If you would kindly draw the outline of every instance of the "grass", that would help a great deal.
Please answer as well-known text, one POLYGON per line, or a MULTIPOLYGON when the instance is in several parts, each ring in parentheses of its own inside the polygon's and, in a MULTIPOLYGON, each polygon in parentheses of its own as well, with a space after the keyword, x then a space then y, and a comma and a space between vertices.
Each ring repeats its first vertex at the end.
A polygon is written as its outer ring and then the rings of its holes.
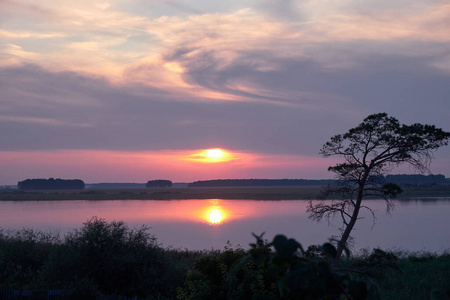
POLYGON ((379 289, 380 293, 381 299, 409 299, 413 300, 430 299, 449 299, 450 294, 450 253, 447 252, 439 255, 434 253, 386 252, 376 248, 371 255, 367 254, 358 256, 343 262, 342 267, 348 268, 359 271, 375 281, 379 289))
MULTIPOLYGON (((4 190, 0 191, 0 201, 23 201, 56 200, 126 200, 130 199, 143 200, 170 200, 193 199, 241 199, 264 200, 299 200, 320 199, 321 186, 269 187, 206 187, 184 188, 140 188, 118 189, 95 189, 73 190, 43 191, 30 191, 4 190)), ((405 199, 413 197, 450 197, 450 186, 438 186, 434 187, 415 187, 405 188, 399 199, 405 199)))
POLYGON ((0 201, 17 201, 40 200, 123 200, 130 199, 151 200, 194 199, 243 199, 266 200, 289 200, 312 199, 318 199, 320 192, 320 187, 314 186, 299 186, 297 187, 249 187, 199 188, 144 188, 122 189, 69 190, 49 191, 26 191, 10 190, 0 191, 0 201))

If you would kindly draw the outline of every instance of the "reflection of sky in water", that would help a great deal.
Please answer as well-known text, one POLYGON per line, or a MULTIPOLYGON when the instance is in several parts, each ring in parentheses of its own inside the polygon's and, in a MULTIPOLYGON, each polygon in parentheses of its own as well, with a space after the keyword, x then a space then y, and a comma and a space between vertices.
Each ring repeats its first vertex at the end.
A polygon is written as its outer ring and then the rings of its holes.
MULTIPOLYGON (((229 241, 232 245, 246 247, 255 240, 250 233, 260 234, 265 232, 264 237, 270 240, 277 234, 283 234, 296 239, 304 246, 326 242, 330 236, 339 234, 340 217, 336 216, 331 225, 324 221, 316 223, 309 220, 306 213, 307 201, 274 201, 228 200, 210 199, 212 200, 194 200, 146 201, 138 200, 116 201, 60 201, 0 202, 0 227, 5 228, 35 228, 40 230, 64 233, 74 228, 80 227, 82 223, 94 216, 109 220, 123 220, 131 227, 138 227, 144 224, 151 227, 151 231, 165 247, 186 248, 199 250, 204 249, 222 249, 229 241)), ((450 210, 450 198, 426 201, 397 202, 396 208, 391 215, 386 215, 384 202, 375 200, 365 202, 375 210, 377 219, 374 228, 371 215, 366 211, 361 214, 364 219, 358 221, 354 234, 356 238, 355 249, 379 247, 384 249, 399 248, 417 251, 422 250, 440 251, 450 248, 450 234, 447 230, 450 210)))

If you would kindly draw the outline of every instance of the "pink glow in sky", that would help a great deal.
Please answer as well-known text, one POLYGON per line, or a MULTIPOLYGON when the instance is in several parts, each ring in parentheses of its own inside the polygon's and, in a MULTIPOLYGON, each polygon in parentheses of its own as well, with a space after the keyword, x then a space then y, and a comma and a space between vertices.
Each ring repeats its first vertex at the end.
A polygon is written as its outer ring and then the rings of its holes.
POLYGON ((33 178, 48 178, 56 174, 64 174, 69 178, 83 178, 87 182, 120 182, 126 179, 132 182, 145 182, 151 179, 170 178, 177 182, 188 182, 213 178, 221 179, 242 177, 246 178, 254 178, 255 173, 267 178, 274 176, 281 178, 301 178, 313 175, 319 178, 326 175, 326 161, 315 157, 304 157, 294 156, 251 154, 240 152, 233 152, 234 159, 230 161, 207 163, 190 159, 198 152, 194 151, 123 152, 82 150, 61 150, 63 151, 4 152, 0 160, 1 165, 11 170, 8 176, 15 178, 27 178, 28 174, 33 174, 33 178), (323 169, 314 173, 318 164, 323 169), (19 165, 26 165, 26 168, 13 168, 19 165))
MULTIPOLYGON (((0 165, 0 184, 14 184, 27 178, 79 178, 87 182, 143 182, 156 178, 184 181, 225 178, 331 178, 326 169, 336 161, 319 157, 318 151, 329 138, 357 125, 370 113, 386 112, 405 124, 428 123, 450 131, 450 4, 441 0, 343 1, 308 0, 304 1, 208 1, 204 0, 146 1, 54 1, 9 0, 0 2, 0 165), (236 159, 210 164, 181 158, 214 148, 227 149, 236 159)), ((450 177, 450 146, 437 151, 431 171, 450 177)), ((414 171, 406 168, 397 172, 414 171)))

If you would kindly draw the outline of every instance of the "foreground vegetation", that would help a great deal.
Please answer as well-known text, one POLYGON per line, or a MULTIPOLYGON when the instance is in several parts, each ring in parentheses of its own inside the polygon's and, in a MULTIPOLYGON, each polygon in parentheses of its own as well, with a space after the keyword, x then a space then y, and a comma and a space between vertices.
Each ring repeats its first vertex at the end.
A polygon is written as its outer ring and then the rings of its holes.
MULTIPOLYGON (((152 188, 105 189, 63 190, 35 191, 5 190, 0 190, 0 201, 30 201, 53 200, 127 200, 131 199, 148 200, 201 199, 241 199, 264 200, 307 200, 320 198, 323 187, 319 186, 304 186, 272 187, 226 187, 220 188, 209 187, 187 188, 152 188)), ((407 199, 413 197, 450 197, 450 185, 438 185, 434 186, 415 186, 402 188, 405 191, 398 196, 399 199, 407 199)))
POLYGON ((61 299, 99 299, 100 295, 111 294, 129 296, 138 296, 142 299, 431 299, 450 299, 450 254, 410 253, 391 253, 378 249, 342 260, 341 269, 331 269, 330 263, 337 250, 329 243, 319 246, 310 246, 305 251, 297 241, 279 236, 269 243, 259 236, 249 249, 236 249, 231 246, 219 251, 194 251, 162 248, 147 227, 132 229, 122 222, 107 222, 93 217, 80 228, 62 237, 26 229, 18 231, 0 230, 0 289, 32 289, 36 290, 59 289, 64 291, 61 299))

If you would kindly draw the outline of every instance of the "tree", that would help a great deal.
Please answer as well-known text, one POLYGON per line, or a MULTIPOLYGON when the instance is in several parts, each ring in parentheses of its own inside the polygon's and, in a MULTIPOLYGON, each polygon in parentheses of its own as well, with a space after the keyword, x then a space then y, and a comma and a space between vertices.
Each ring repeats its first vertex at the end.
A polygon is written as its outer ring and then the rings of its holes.
POLYGON ((389 116, 385 113, 369 115, 359 126, 351 129, 343 135, 339 134, 332 137, 329 142, 325 143, 320 151, 323 157, 339 156, 344 158, 344 162, 328 168, 328 170, 335 173, 338 180, 336 184, 327 186, 322 193, 325 198, 334 195, 341 195, 341 199, 326 202, 314 203, 310 201, 307 211, 311 219, 317 221, 337 215, 341 215, 343 221, 342 234, 338 242, 336 255, 333 265, 337 267, 343 251, 347 246, 352 231, 358 218, 359 213, 362 208, 368 209, 373 215, 372 210, 363 204, 363 199, 369 196, 376 196, 384 198, 387 204, 387 213, 392 207, 391 199, 403 190, 397 185, 392 183, 385 183, 384 176, 397 166, 405 163, 411 165, 421 173, 429 172, 429 165, 433 158, 433 150, 448 144, 450 133, 431 125, 414 124, 410 125, 400 124, 396 118, 389 116))

